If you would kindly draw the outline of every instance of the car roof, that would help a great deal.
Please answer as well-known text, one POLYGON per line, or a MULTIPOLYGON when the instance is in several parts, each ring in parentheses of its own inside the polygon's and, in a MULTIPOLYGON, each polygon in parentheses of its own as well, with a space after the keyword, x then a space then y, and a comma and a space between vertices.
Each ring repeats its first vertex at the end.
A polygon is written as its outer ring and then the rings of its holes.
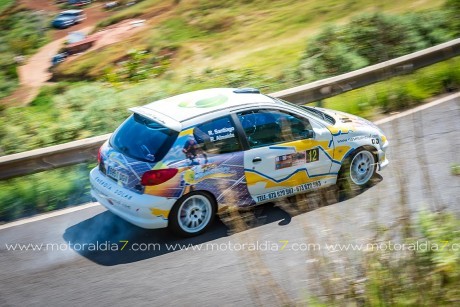
POLYGON ((259 91, 231 88, 214 88, 212 89, 200 90, 179 95, 156 101, 142 107, 162 114, 179 122, 182 122, 198 116, 214 112, 220 110, 257 103, 264 103, 275 104, 276 102, 271 98, 258 92, 259 91))

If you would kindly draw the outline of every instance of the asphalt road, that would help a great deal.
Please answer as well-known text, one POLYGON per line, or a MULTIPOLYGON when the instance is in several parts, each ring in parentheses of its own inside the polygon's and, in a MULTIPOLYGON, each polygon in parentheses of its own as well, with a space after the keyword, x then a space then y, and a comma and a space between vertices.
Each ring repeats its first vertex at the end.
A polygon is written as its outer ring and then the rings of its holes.
POLYGON ((98 206, 63 215, 0 230, 0 306, 52 306, 61 305, 84 306, 96 304, 101 306, 128 305, 206 305, 276 305, 304 300, 314 293, 321 293, 321 280, 331 277, 333 271, 354 275, 360 252, 333 251, 334 244, 367 243, 373 235, 372 228, 378 225, 389 227, 398 223, 404 208, 401 203, 407 204, 411 211, 417 212, 426 208, 445 208, 460 215, 460 178, 450 174, 450 163, 460 162, 460 99, 457 98, 381 125, 390 140, 390 165, 374 179, 374 185, 360 194, 342 201, 325 205, 312 196, 308 206, 299 215, 290 206, 284 210, 277 206, 268 205, 244 214, 249 230, 233 233, 221 222, 217 222, 208 233, 197 238, 179 240, 165 230, 143 230, 127 223, 98 206), (8 251, 6 244, 50 244, 47 251, 8 251), (181 250, 173 244, 191 245, 196 249, 181 250), (104 243, 108 245, 108 250, 92 251, 91 243, 104 250, 104 243), (149 248, 149 251, 133 251, 137 248, 149 248))

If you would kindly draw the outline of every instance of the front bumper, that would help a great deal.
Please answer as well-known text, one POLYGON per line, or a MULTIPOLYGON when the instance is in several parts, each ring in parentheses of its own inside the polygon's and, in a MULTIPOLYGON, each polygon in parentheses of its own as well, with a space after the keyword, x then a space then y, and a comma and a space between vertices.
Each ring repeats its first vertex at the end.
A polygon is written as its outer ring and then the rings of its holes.
POLYGON ((170 211, 176 200, 167 198, 143 194, 138 194, 119 186, 104 174, 96 167, 90 172, 91 194, 98 202, 114 214, 131 223, 142 228, 150 229, 163 228, 168 227, 168 216, 170 211))
POLYGON ((384 169, 389 164, 389 160, 387 158, 386 153, 388 148, 389 142, 387 141, 382 145, 380 150, 378 150, 378 166, 379 166, 378 170, 380 171, 384 169))

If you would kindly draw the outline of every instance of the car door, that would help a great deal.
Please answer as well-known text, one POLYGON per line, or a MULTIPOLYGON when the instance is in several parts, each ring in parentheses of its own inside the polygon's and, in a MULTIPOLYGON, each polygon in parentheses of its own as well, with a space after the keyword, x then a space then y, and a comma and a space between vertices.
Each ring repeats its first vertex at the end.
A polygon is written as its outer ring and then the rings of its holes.
POLYGON ((241 135, 237 133, 233 118, 229 115, 218 117, 198 125, 193 130, 193 143, 196 143, 195 150, 185 143, 182 151, 190 161, 190 168, 184 173, 184 182, 186 185, 193 186, 193 189, 211 192, 219 203, 232 204, 236 203, 241 207, 252 205, 253 201, 251 195, 249 194, 245 180, 244 169, 243 151, 241 135))
POLYGON ((332 137, 327 129, 303 116, 278 109, 256 109, 237 113, 238 117, 247 140, 249 148, 244 154, 244 163, 246 180, 250 194, 256 202, 264 202, 317 188, 334 180, 335 175, 329 173, 331 168, 332 160, 329 158, 334 148, 330 148, 332 137))

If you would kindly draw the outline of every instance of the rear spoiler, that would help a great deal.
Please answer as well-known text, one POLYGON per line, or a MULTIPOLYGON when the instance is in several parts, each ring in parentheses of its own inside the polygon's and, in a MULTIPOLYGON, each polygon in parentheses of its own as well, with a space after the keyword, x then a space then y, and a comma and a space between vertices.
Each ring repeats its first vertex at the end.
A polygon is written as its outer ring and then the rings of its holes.
POLYGON ((172 130, 179 132, 182 130, 182 124, 174 119, 161 113, 145 107, 140 106, 142 107, 133 107, 128 110, 132 112, 138 114, 156 122, 172 130))

